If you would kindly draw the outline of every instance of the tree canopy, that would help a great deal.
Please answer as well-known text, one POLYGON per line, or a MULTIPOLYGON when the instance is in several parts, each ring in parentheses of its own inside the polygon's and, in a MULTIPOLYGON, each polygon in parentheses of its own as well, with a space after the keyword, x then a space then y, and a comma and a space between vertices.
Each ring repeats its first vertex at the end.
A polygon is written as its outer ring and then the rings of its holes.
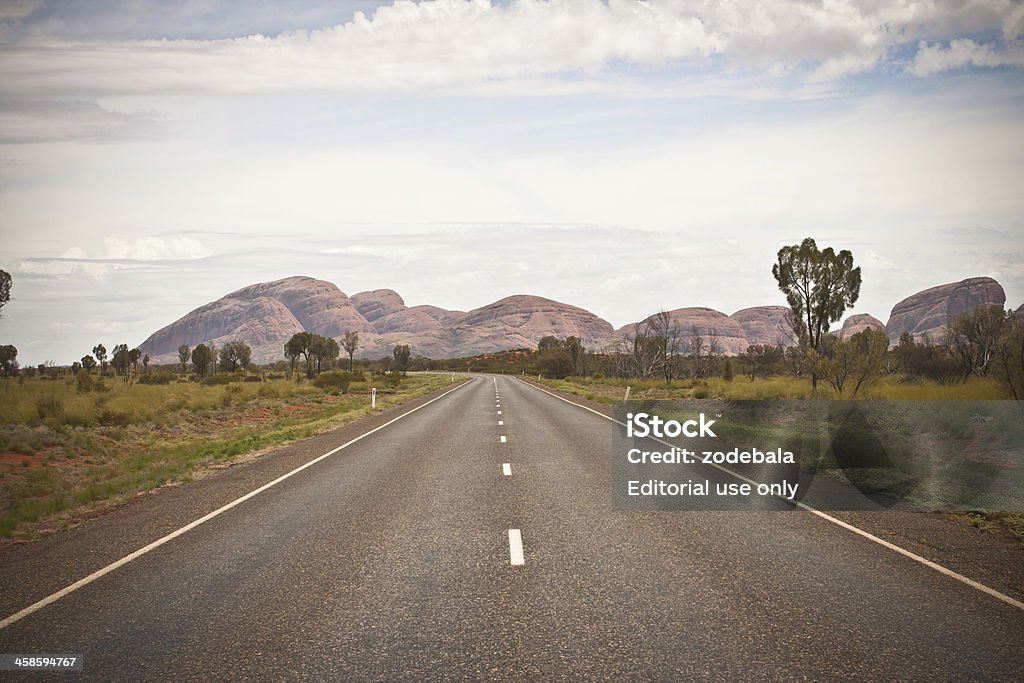
POLYGON ((243 341, 232 341, 225 344, 219 351, 219 363, 222 370, 233 372, 240 367, 245 371, 251 363, 251 348, 243 341))
POLYGON ((394 369, 404 375, 407 371, 409 364, 411 353, 409 345, 396 345, 393 350, 394 369))
MULTIPOLYGON (((853 305, 859 296, 861 281, 861 267, 854 267, 852 253, 846 249, 836 253, 830 246, 820 251, 814 240, 808 236, 801 244, 783 247, 778 253, 778 259, 772 271, 780 289, 786 296, 792 313, 792 324, 800 342, 800 347, 814 356, 818 353, 832 323, 839 320, 847 308, 853 305)), ((812 385, 816 388, 818 375, 814 369, 812 357, 812 385)))
POLYGON ((208 346, 204 344, 198 344, 192 351, 191 356, 191 360, 197 375, 204 376, 214 358, 214 354, 208 346))
POLYGON ((18 367, 17 359, 17 350, 15 346, 11 345, 4 345, 0 347, 0 373, 6 376, 14 374, 18 367))
POLYGON ((0 311, 10 301, 12 286, 12 278, 10 274, 4 270, 0 270, 0 311))
POLYGON ((807 237, 801 244, 783 247, 778 253, 778 261, 771 269, 780 289, 785 294, 793 314, 795 331, 800 339, 813 349, 819 349, 823 335, 828 333, 830 325, 841 318, 846 309, 854 304, 859 296, 861 281, 861 268, 854 267, 851 251, 843 250, 836 254, 831 246, 819 251, 814 239, 807 237))

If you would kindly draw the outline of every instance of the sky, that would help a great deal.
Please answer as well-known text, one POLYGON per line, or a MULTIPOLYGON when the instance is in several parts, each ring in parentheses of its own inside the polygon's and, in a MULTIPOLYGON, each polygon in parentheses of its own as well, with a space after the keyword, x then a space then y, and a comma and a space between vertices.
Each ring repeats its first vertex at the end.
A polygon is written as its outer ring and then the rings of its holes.
POLYGON ((850 250, 862 271, 861 297, 847 314, 869 313, 885 322, 894 303, 925 288, 983 274, 998 279, 1015 309, 1024 298, 1024 3, 1007 1, 730 2, 725 0, 582 0, 284 1, 0 0, 0 267, 13 275, 12 301, 1 311, 0 344, 15 344, 21 364, 69 364, 100 343, 134 345, 191 310, 248 284, 300 274, 326 279, 348 294, 382 287, 397 290, 408 303, 468 310, 514 294, 534 294, 581 306, 621 327, 661 309, 706 305, 728 314, 743 307, 786 303, 770 272, 779 249, 811 236, 821 245, 850 250))

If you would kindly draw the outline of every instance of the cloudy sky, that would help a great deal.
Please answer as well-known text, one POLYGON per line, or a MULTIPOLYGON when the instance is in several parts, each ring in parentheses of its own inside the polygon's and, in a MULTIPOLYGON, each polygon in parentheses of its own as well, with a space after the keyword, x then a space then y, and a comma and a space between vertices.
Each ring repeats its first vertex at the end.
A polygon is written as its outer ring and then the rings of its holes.
POLYGON ((865 281, 856 307, 885 321, 894 302, 927 287, 984 274, 1001 281, 1014 308, 1024 299, 1024 4, 1014 1, 735 2, 710 0, 321 1, 114 0, 0 0, 0 267, 14 275, 14 297, 0 321, 0 343, 15 343, 21 363, 72 362, 100 342, 138 344, 150 333, 200 305, 247 284, 300 274, 331 280, 347 293, 386 287, 399 291, 410 305, 425 303, 466 310, 518 292, 540 295, 585 307, 619 326, 659 309, 703 305, 724 311, 784 302, 769 271, 779 248, 805 238, 852 251, 865 281))

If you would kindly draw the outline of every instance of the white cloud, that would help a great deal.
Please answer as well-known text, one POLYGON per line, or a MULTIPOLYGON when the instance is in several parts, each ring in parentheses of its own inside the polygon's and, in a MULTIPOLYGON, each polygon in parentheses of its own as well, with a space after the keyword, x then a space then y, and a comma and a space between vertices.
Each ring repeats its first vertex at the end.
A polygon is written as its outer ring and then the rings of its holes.
POLYGON ((176 237, 169 240, 165 240, 159 237, 147 237, 128 240, 115 237, 104 238, 105 258, 110 259, 147 261, 200 258, 208 254, 200 241, 188 237, 176 237))
POLYGON ((870 70, 885 60, 893 47, 928 40, 957 38, 972 32, 998 31, 1009 41, 1021 35, 1024 16, 1017 2, 946 2, 940 1, 795 3, 772 0, 757 4, 659 0, 636 2, 629 0, 518 0, 499 6, 485 0, 436 0, 416 3, 400 0, 368 17, 359 12, 351 22, 317 30, 286 32, 273 37, 259 35, 223 40, 159 40, 71 43, 27 41, 0 47, 0 89, 21 96, 94 96, 149 93, 257 93, 320 90, 355 92, 456 88, 537 77, 592 77, 620 64, 650 68, 686 64, 700 71, 745 70, 779 74, 805 72, 815 80, 831 80, 870 70))
POLYGON ((79 275, 102 281, 114 272, 136 268, 149 262, 198 259, 209 255, 209 251, 198 240, 183 236, 166 239, 155 237, 147 237, 132 239, 108 237, 103 240, 103 249, 94 256, 78 245, 66 249, 58 258, 30 258, 17 262, 16 272, 35 275, 50 276, 79 275))
POLYGON ((979 44, 969 39, 954 39, 947 46, 937 43, 930 45, 922 40, 913 62, 909 68, 910 73, 920 77, 925 77, 941 72, 971 66, 981 67, 1024 66, 1024 45, 1014 44, 1005 49, 1000 50, 989 44, 979 44))

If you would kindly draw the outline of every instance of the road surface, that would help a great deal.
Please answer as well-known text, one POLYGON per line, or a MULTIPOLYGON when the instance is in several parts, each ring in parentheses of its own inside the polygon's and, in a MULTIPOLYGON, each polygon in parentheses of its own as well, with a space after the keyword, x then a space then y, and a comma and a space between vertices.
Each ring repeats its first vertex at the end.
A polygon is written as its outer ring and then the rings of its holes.
POLYGON ((1024 611, 805 512, 612 512, 609 421, 510 377, 477 377, 440 397, 436 394, 201 481, 152 496, 76 528, 0 554, 0 619, 11 615, 373 428, 385 426, 210 519, 0 629, 0 654, 81 654, 84 658, 80 674, 0 674, 26 680, 271 680, 847 680, 1018 681, 1024 668, 1024 611))

